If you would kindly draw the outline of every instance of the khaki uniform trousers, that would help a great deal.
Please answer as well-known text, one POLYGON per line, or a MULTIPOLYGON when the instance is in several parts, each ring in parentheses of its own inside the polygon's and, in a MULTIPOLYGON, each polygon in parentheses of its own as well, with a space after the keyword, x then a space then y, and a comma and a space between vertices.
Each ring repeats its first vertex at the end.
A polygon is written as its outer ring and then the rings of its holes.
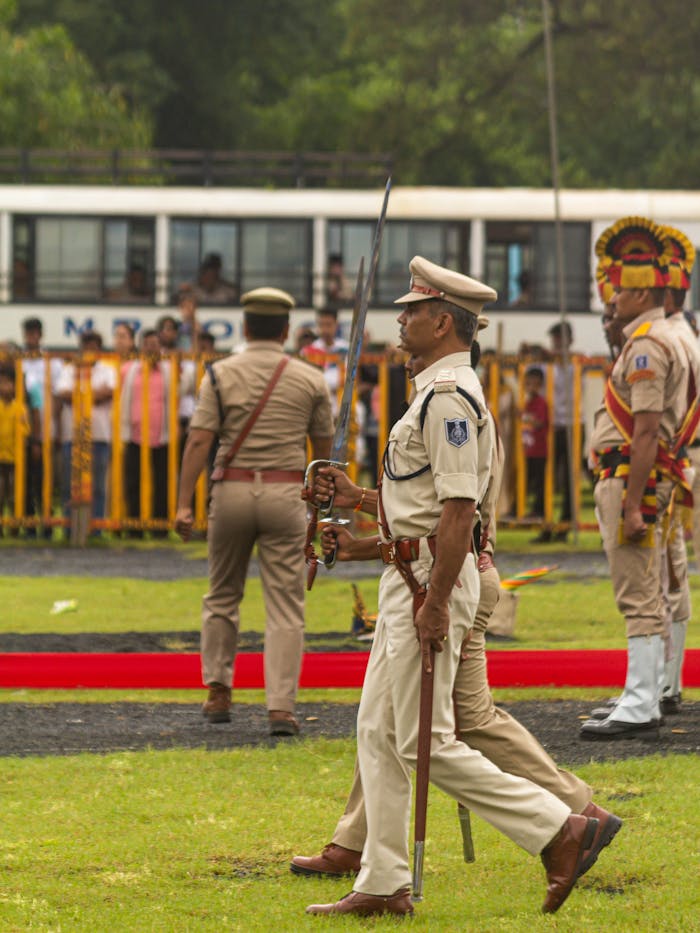
MULTIPOLYGON (((507 712, 495 706, 488 683, 485 650, 485 630, 500 595, 500 579, 495 566, 479 573, 481 589, 475 621, 464 658, 459 664, 454 685, 454 699, 460 740, 482 754, 503 771, 523 777, 548 790, 566 804, 575 813, 581 813, 593 797, 591 788, 574 774, 561 770, 531 733, 507 712)), ((366 822, 362 786, 356 760, 352 787, 345 811, 338 823, 332 839, 332 843, 357 851, 363 850, 366 836, 366 822)))
POLYGON ((617 607, 626 620, 627 638, 652 635, 667 637, 667 625, 668 613, 662 594, 662 573, 661 558, 664 551, 662 540, 662 530, 672 491, 672 484, 665 480, 657 484, 657 504, 656 541, 654 547, 642 547, 636 544, 620 543, 618 539, 624 488, 624 479, 611 478, 598 481, 595 488, 596 513, 607 558, 617 607))
POLYGON ((675 510, 672 518, 666 543, 667 559, 668 593, 668 599, 671 622, 687 622, 691 615, 691 603, 688 570, 687 548, 685 538, 685 532, 679 512, 675 510))
MULTIPOLYGON (((367 832, 360 871, 353 890, 370 894, 387 895, 412 882, 408 859, 411 788, 410 770, 416 765, 421 658, 413 622, 411 596, 406 584, 394 566, 387 567, 380 582, 378 618, 358 714, 358 755, 361 781, 364 789, 367 832)), ((455 738, 452 692, 462 644, 478 604, 479 582, 473 556, 469 554, 459 576, 460 587, 454 587, 449 606, 451 623, 444 651, 435 655, 430 774, 433 783, 533 854, 540 852, 554 837, 572 810, 551 794, 524 779, 504 773, 475 750, 455 738)), ((418 582, 426 581, 433 559, 422 541, 420 559, 411 565, 418 582)))
POLYGON ((296 483, 262 483, 259 473, 253 482, 221 482, 214 484, 209 515, 209 590, 203 600, 201 646, 202 675, 205 684, 218 683, 231 687, 239 630, 239 606, 243 596, 250 556, 256 543, 266 612, 264 651, 266 708, 293 712, 298 685, 303 651, 304 616, 304 571, 305 509, 296 483))

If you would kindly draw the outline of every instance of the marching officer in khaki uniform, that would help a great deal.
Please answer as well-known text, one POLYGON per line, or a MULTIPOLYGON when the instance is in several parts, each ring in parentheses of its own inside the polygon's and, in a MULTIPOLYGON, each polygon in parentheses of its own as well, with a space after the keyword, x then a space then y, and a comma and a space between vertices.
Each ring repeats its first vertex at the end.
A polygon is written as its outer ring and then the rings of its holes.
MULTIPOLYGON (((421 665, 430 666, 430 648, 435 650, 430 780, 533 854, 542 853, 549 887, 542 910, 553 913, 564 902, 580 873, 587 849, 596 857, 603 843, 594 843, 599 820, 578 815, 551 793, 524 779, 504 772, 456 737, 452 693, 463 642, 473 623, 479 596, 478 572, 471 542, 475 503, 484 497, 491 461, 491 439, 481 387, 470 363, 469 351, 483 304, 496 298, 496 292, 480 283, 416 256, 411 263, 411 291, 396 302, 405 306, 399 317, 402 348, 422 361, 425 368, 415 377, 415 396, 407 412, 392 429, 385 454, 378 503, 381 553, 387 565, 380 584, 378 618, 358 715, 358 755, 367 826, 360 870, 352 893, 335 904, 310 906, 308 913, 403 914, 412 913, 408 848, 411 785, 410 770, 416 763, 421 665), (427 587, 425 600, 414 616, 411 583, 427 587)), ((378 539, 355 539, 343 530, 334 529, 340 560, 363 559, 376 550, 378 539)))
POLYGON ((662 228, 645 218, 625 218, 603 232, 595 248, 614 290, 615 317, 621 324, 625 342, 606 386, 604 404, 596 414, 591 449, 597 477, 595 492, 596 509, 618 609, 626 617, 628 660, 625 689, 604 718, 587 720, 580 729, 583 739, 615 739, 639 735, 658 735, 660 682, 663 675, 666 609, 662 594, 663 520, 675 485, 687 489, 687 482, 677 458, 678 433, 687 410, 688 370, 686 355, 672 336, 662 308, 671 246, 662 228))
MULTIPOLYGON (((668 599, 671 616, 661 699, 661 712, 668 715, 678 713, 681 706, 681 674, 687 626, 691 616, 691 605, 685 532, 686 517, 682 509, 674 509, 668 535, 667 549, 668 559, 668 599)), ((666 225, 665 231, 671 244, 673 256, 668 266, 668 282, 665 294, 664 309, 675 339, 682 345, 689 361, 692 391, 696 398, 700 389, 700 349, 697 338, 684 316, 683 308, 695 259, 695 248, 684 233, 666 225)), ((693 436, 688 445, 688 461, 686 473, 693 491, 693 509, 692 520, 694 541, 700 541, 700 442, 693 436)), ((696 417, 700 415, 700 409, 695 405, 696 417)))
MULTIPOLYGON (((576 776, 559 768, 532 734, 507 712, 495 706, 488 681, 485 651, 485 635, 488 623, 500 596, 500 578, 493 559, 496 536, 496 513, 503 469, 504 451, 489 412, 489 420, 494 439, 488 487, 479 509, 482 526, 481 547, 477 563, 479 573, 480 597, 470 637, 463 647, 453 689, 456 722, 459 738, 502 770, 528 779, 550 791, 577 813, 597 818, 599 823, 598 833, 609 843, 621 826, 621 819, 592 803, 592 789, 576 776)), ((320 855, 311 857, 295 856, 290 869, 298 875, 336 876, 359 872, 366 833, 364 798, 356 760, 352 786, 345 810, 337 825, 331 841, 320 855)), ((364 511, 377 516, 377 493, 354 485, 343 471, 330 467, 323 472, 332 479, 332 485, 322 486, 323 479, 319 478, 318 496, 325 501, 332 493, 337 507, 356 508, 361 502, 364 511)), ((419 368, 412 359, 408 367, 413 378, 419 368)), ((592 861, 585 864, 584 872, 592 861)))
POLYGON ((211 723, 230 721, 231 689, 239 626, 239 610, 252 551, 256 543, 266 610, 265 649, 265 688, 271 735, 294 735, 300 730, 294 712, 303 648, 305 506, 300 497, 306 459, 306 437, 310 438, 314 458, 328 458, 333 428, 329 395, 322 373, 307 363, 284 354, 293 297, 275 288, 260 288, 243 295, 245 349, 240 353, 215 362, 203 379, 183 458, 175 529, 186 540, 191 534, 193 519, 191 504, 195 485, 216 435, 220 442, 214 466, 208 528, 209 562, 209 590, 203 600, 201 647, 203 682, 209 686, 209 697, 202 710, 211 723))

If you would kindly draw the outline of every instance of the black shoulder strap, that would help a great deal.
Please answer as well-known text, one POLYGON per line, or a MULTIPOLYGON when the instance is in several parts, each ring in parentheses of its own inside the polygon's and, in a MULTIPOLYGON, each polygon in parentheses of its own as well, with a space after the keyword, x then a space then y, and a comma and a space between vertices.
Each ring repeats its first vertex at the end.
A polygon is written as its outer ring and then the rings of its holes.
POLYGON ((217 380, 215 374, 213 364, 210 362, 206 362, 205 368, 210 377, 211 383, 216 396, 217 403, 221 426, 223 426, 225 415, 224 409, 221 397, 217 380))
MULTIPOLYGON (((483 416, 478 402, 465 390, 459 386, 456 386, 456 390, 460 395, 466 399, 473 409, 478 420, 481 420, 483 416)), ((424 400, 422 404, 420 415, 420 426, 422 431, 427 414, 428 405, 435 393, 435 389, 431 389, 424 400)), ((477 430, 479 434, 484 426, 479 426, 477 430)))

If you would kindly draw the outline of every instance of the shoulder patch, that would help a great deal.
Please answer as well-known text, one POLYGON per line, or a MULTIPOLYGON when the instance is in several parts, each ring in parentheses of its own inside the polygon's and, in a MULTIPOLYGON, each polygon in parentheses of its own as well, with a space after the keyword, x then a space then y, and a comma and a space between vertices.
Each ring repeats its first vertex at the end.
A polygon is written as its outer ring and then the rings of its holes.
POLYGON ((447 440, 449 444, 459 448, 468 442, 470 436, 468 419, 444 419, 447 440))
POLYGON ((656 379, 656 373, 654 370, 647 368, 639 368, 641 369, 636 369, 626 377, 626 382, 631 385, 640 381, 648 381, 656 379))
POLYGON ((436 393, 445 392, 452 392, 456 391, 457 382, 456 378, 456 374, 454 370, 443 370, 438 372, 434 381, 434 390, 436 393))

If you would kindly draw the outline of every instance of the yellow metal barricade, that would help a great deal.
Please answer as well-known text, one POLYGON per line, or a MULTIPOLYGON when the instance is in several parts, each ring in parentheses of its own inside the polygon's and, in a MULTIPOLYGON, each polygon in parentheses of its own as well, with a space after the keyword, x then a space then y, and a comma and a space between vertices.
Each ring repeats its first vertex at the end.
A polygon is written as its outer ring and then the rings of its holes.
POLYGON ((123 361, 118 358, 112 357, 109 362, 116 368, 116 385, 112 402, 112 427, 110 483, 110 516, 109 527, 116 530, 120 528, 126 513, 124 505, 124 447, 121 432, 121 398, 123 361))
MULTIPOLYGON (((100 354, 103 360, 116 368, 117 377, 112 403, 112 434, 108 500, 110 505, 108 518, 90 522, 90 527, 104 527, 118 533, 124 528, 163 529, 170 527, 176 514, 180 453, 183 443, 179 421, 183 360, 195 361, 194 385, 198 390, 205 371, 205 358, 190 353, 163 358, 161 366, 166 367, 170 390, 165 414, 168 437, 167 462, 167 518, 153 518, 154 469, 150 442, 151 414, 149 402, 153 380, 153 360, 135 356, 133 363, 142 366, 140 401, 142 412, 140 454, 139 515, 128 517, 125 489, 124 443, 120 422, 130 413, 123 411, 123 361, 111 354, 100 354)), ((485 363, 485 395, 507 449, 506 480, 511 492, 510 509, 498 515, 502 525, 533 524, 527 517, 527 466, 522 445, 520 414, 525 404, 524 379, 528 365, 536 361, 546 373, 544 393, 549 407, 549 421, 545 483, 543 528, 567 530, 569 524, 556 526, 556 462, 553 426, 556 388, 553 363, 497 355, 485 363)), ((42 447, 43 474, 40 517, 26 515, 28 463, 26 434, 17 428, 15 440, 15 493, 13 514, 1 520, 5 525, 31 527, 41 523, 46 527, 69 524, 65 518, 54 517, 54 429, 56 402, 52 393, 51 355, 43 355, 44 376, 42 416, 42 447)), ((576 525, 587 480, 583 466, 583 429, 601 392, 607 361, 571 356, 573 378, 571 448, 573 471, 572 526, 576 525)), ((71 471, 71 502, 77 507, 87 507, 92 500, 92 420, 93 402, 89 360, 75 357, 76 376, 73 393, 73 441, 71 471)), ((395 351, 362 355, 360 366, 372 366, 372 404, 377 423, 377 468, 381 467, 381 460, 391 426, 392 410, 398 408, 399 396, 411 386, 403 377, 399 380, 397 370, 402 364, 395 351)), ((358 460, 359 425, 355 409, 359 402, 357 387, 354 393, 348 444, 349 476, 361 483, 363 463, 358 460)), ((197 482, 194 499, 195 529, 206 531, 208 479, 205 471, 197 482)), ((11 358, 16 374, 16 398, 28 408, 21 357, 11 358)), ((344 372, 344 360, 333 358, 339 367, 337 400, 340 404, 344 372)))
POLYGON ((167 508, 168 524, 172 525, 174 521, 176 512, 180 440, 179 407, 181 392, 181 383, 180 379, 181 367, 180 356, 174 354, 169 358, 170 370, 167 419, 168 417, 167 491, 167 508))
POLYGON ((552 526, 554 511, 554 491, 555 485, 554 481, 555 463, 554 453, 555 449, 554 406, 554 370, 551 365, 546 367, 546 398, 548 411, 547 434, 547 457, 545 469, 544 500, 544 523, 546 527, 552 526))
MULTIPOLYGON (((20 419, 16 419, 15 428, 14 507, 13 511, 14 523, 13 527, 17 527, 22 521, 25 515, 26 477, 26 460, 25 456, 27 431, 23 430, 20 419)), ((21 359, 16 359, 15 364, 15 396, 21 406, 28 412, 29 404, 24 391, 24 383, 21 359)))

